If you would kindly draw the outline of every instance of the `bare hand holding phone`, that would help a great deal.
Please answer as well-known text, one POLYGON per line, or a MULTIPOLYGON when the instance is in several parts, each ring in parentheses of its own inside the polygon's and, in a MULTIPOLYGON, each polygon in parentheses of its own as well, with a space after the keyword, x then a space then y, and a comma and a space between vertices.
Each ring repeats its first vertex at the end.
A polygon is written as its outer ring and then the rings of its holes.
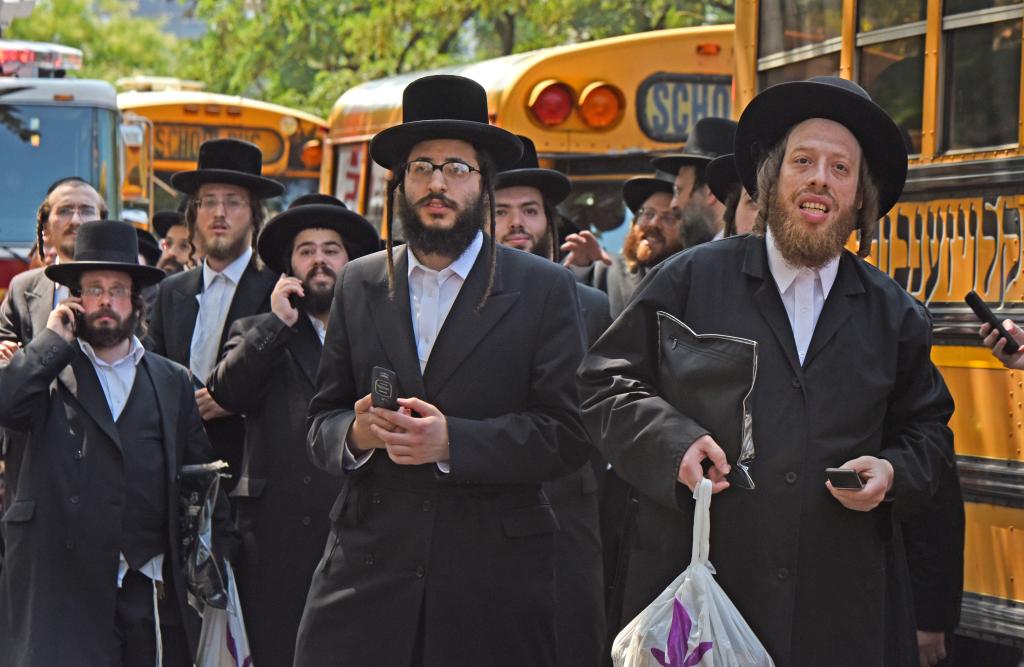
POLYGON ((84 316, 84 309, 77 297, 70 297, 59 304, 50 314, 47 320, 47 328, 61 336, 66 342, 71 343, 76 337, 79 318, 84 316))

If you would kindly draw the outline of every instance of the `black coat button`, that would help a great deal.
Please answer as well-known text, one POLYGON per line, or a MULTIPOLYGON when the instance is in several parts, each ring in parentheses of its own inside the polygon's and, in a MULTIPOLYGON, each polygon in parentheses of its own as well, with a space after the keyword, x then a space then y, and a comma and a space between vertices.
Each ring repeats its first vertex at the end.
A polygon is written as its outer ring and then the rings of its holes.
POLYGON ((312 480, 312 476, 306 475, 308 476, 304 476, 302 481, 304 485, 310 485, 312 480))
POLYGON ((787 568, 780 568, 777 572, 777 576, 779 580, 786 580, 789 576, 789 572, 787 568))
POLYGON ((73 549, 73 542, 69 540, 65 542, 65 547, 68 551, 73 549))
POLYGON ((304 526, 309 526, 311 522, 311 517, 309 516, 304 516, 301 521, 304 526))
POLYGON ((374 504, 381 504, 382 500, 380 494, 376 493, 371 494, 371 503, 374 504))
POLYGON ((796 377, 791 378, 791 384, 793 388, 799 389, 801 386, 800 380, 796 377))
POLYGON ((421 565, 416 568, 415 574, 416 573, 417 578, 423 578, 425 575, 425 568, 421 565))
POLYGON ((371 554, 367 554, 364 558, 364 563, 367 565, 373 565, 374 563, 374 557, 372 553, 371 554))
POLYGON ((798 478, 797 473, 791 471, 785 474, 785 481, 789 484, 795 484, 798 478))
POLYGON ((422 510, 425 512, 430 512, 432 509, 432 502, 429 500, 425 500, 422 504, 422 510))
POLYGON ((82 460, 84 457, 84 453, 80 450, 76 450, 73 455, 74 460, 82 460))
POLYGON ((76 495, 74 495, 69 498, 70 503, 73 504, 78 504, 79 502, 79 497, 76 495))

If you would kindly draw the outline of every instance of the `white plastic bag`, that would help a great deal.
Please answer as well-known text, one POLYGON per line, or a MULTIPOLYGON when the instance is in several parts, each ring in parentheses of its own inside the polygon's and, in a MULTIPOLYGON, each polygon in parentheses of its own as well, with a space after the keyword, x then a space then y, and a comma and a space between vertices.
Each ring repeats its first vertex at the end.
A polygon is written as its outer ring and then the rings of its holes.
POLYGON ((611 648, 614 667, 774 667, 774 663, 763 646, 713 577, 714 569, 708 561, 710 520, 711 481, 704 478, 694 493, 696 504, 694 516, 692 559, 685 571, 660 595, 618 634, 611 648))
POLYGON ((220 609, 208 604, 202 612, 202 624, 195 666, 200 667, 253 667, 252 659, 241 611, 241 607, 234 575, 229 562, 224 562, 227 583, 228 603, 226 609, 220 609))

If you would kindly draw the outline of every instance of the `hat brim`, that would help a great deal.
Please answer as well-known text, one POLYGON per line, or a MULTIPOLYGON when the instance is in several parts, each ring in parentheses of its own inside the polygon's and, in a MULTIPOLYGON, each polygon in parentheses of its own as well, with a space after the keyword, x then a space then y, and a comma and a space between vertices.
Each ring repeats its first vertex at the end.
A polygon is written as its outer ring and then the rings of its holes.
POLYGON ((321 204, 309 204, 285 210, 273 218, 266 224, 257 241, 257 250, 261 259, 274 273, 290 273, 282 252, 296 235, 305 229, 322 228, 337 231, 341 236, 350 261, 359 257, 378 251, 380 247, 380 240, 377 232, 370 222, 355 212, 335 205, 321 204))
POLYGON ((245 188, 252 192, 260 199, 269 199, 283 194, 285 190, 284 186, 275 180, 231 170, 215 169, 203 169, 177 172, 170 177, 171 184, 176 190, 189 195, 196 195, 201 185, 211 183, 235 185, 245 188))
POLYGON ((137 264, 133 264, 117 262, 87 261, 72 262, 49 265, 44 270, 44 274, 56 283, 68 286, 73 286, 82 273, 89 271, 115 271, 129 274, 137 287, 146 287, 157 283, 166 277, 166 273, 159 268, 137 264))
POLYGON ((495 190, 512 187, 532 187, 538 189, 550 205, 556 206, 566 199, 571 190, 571 180, 560 172, 551 169, 535 168, 525 168, 501 172, 496 177, 495 190))
POLYGON ((635 213, 651 195, 661 192, 669 194, 673 194, 673 183, 658 178, 648 177, 635 177, 626 181, 623 186, 623 199, 631 212, 635 213))
POLYGON ((765 153, 783 137, 790 128, 810 118, 822 118, 834 121, 846 127, 857 139, 879 191, 879 216, 884 216, 898 200, 905 183, 907 172, 907 153, 902 133, 888 114, 870 99, 836 85, 812 81, 797 81, 778 84, 763 91, 748 104, 739 121, 736 138, 735 155, 737 171, 746 189, 753 197, 756 190, 756 170, 765 153))
POLYGON ((713 195, 721 202, 725 202, 735 187, 741 184, 739 176, 736 170, 735 161, 732 153, 720 157, 709 163, 705 172, 705 179, 713 195))
POLYGON ((674 177, 678 172, 681 167, 686 166, 704 167, 711 162, 714 158, 710 156, 695 154, 681 153, 683 154, 672 154, 653 158, 651 161, 652 166, 657 170, 670 174, 674 177))
POLYGON ((523 147, 520 139, 514 134, 501 128, 479 122, 454 120, 423 120, 405 123, 388 128, 377 134, 370 143, 370 154, 373 160, 383 167, 393 170, 406 158, 410 149, 420 142, 433 139, 454 139, 463 140, 488 153, 495 162, 498 171, 514 166, 522 155, 523 147))

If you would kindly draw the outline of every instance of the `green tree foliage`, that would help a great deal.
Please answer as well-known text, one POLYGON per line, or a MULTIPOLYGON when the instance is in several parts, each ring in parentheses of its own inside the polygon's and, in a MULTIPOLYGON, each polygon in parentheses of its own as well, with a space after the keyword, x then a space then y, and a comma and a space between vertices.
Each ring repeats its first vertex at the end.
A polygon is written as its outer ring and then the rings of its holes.
POLYGON ((76 76, 104 79, 113 82, 120 77, 141 74, 174 75, 176 67, 176 41, 173 36, 163 33, 160 21, 133 17, 135 3, 128 0, 40 0, 29 17, 15 20, 4 34, 5 38, 58 43, 83 50, 83 70, 76 76))

